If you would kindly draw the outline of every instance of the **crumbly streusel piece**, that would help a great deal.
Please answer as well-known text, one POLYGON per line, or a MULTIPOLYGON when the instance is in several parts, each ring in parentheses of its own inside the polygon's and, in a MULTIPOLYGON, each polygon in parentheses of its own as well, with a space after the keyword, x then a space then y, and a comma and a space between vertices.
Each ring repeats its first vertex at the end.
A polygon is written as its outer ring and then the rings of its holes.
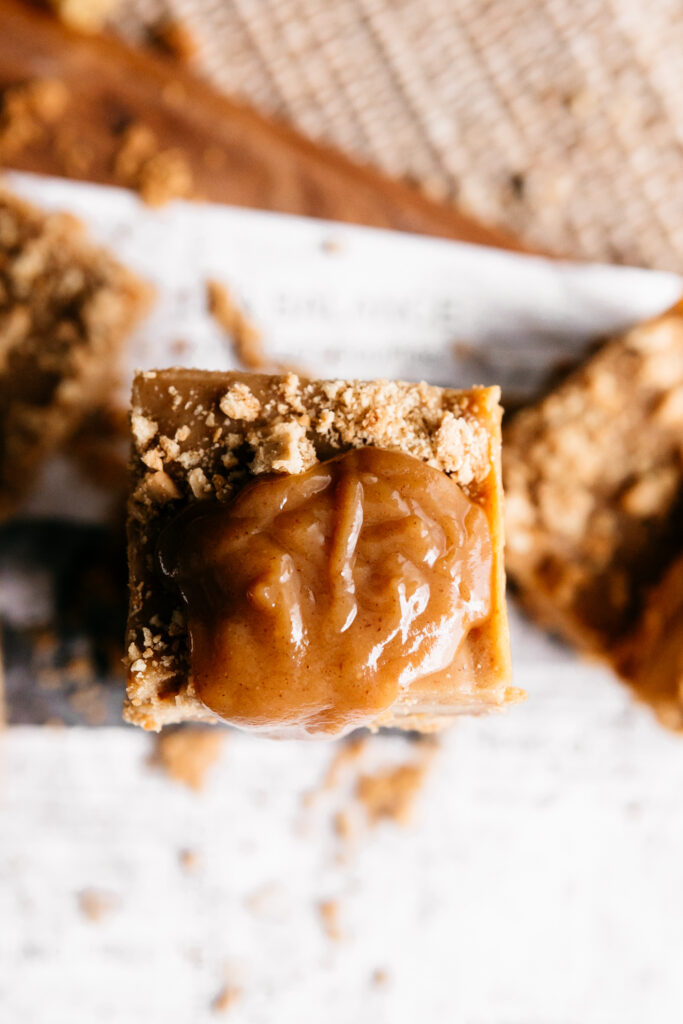
POLYGON ((500 412, 497 389, 447 390, 423 384, 388 382, 306 381, 293 374, 278 376, 171 369, 137 374, 132 395, 132 492, 129 505, 130 610, 127 639, 129 676, 125 718, 151 730, 182 720, 217 720, 196 695, 189 669, 188 635, 179 596, 163 586, 155 561, 160 532, 187 505, 205 499, 228 501, 247 483, 264 473, 299 474, 326 459, 354 448, 373 446, 409 454, 448 474, 485 512, 492 541, 493 559, 491 611, 485 624, 472 630, 467 639, 468 674, 475 682, 473 698, 453 699, 447 706, 398 708, 374 724, 407 725, 428 728, 438 718, 464 711, 485 711, 520 697, 510 686, 509 645, 504 597, 500 475, 500 412))
POLYGON ((65 214, 46 215, 0 188, 0 518, 10 513, 31 483, 40 460, 76 428, 84 415, 105 400, 114 383, 118 352, 126 336, 148 305, 149 289, 105 251, 89 243, 79 222, 65 214))
POLYGON ((644 590, 659 578, 671 558, 681 549, 680 519, 683 496, 683 314, 680 310, 642 325, 603 346, 596 355, 538 404, 517 414, 505 432, 504 469, 508 547, 507 567, 524 603, 542 623, 589 651, 606 656, 639 617, 644 590))

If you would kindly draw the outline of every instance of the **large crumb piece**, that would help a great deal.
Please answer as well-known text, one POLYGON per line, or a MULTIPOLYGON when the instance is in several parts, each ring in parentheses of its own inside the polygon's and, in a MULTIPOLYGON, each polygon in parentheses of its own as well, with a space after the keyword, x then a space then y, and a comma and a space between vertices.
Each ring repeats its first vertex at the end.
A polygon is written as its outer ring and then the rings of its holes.
POLYGON ((194 193, 193 174, 187 158, 181 150, 175 148, 161 149, 156 136, 146 125, 135 123, 127 128, 123 135, 114 163, 114 174, 121 184, 135 190, 148 205, 160 206, 174 199, 190 199, 194 193))
POLYGON ((235 301, 227 288, 217 280, 208 280, 206 286, 208 308, 211 314, 229 338, 233 347, 233 352, 240 365, 246 369, 265 369, 266 361, 261 335, 259 331, 235 301))
POLYGON ((77 429, 86 417, 108 403, 116 380, 119 354, 125 339, 147 308, 151 291, 107 252, 90 244, 80 223, 64 213, 46 215, 0 188, 0 518, 12 511, 31 484, 41 460, 77 429))
POLYGON ((210 770, 218 760, 223 744, 224 734, 218 731, 187 727, 182 729, 169 730, 157 737, 155 752, 152 759, 153 763, 161 767, 167 776, 174 781, 180 782, 199 792, 204 787, 210 770))
POLYGON ((683 310, 678 310, 634 329, 607 344, 538 404, 517 414, 505 432, 504 461, 507 531, 507 567, 525 605, 540 621, 579 646, 614 663, 624 639, 637 627, 647 593, 681 549, 680 520, 683 504, 683 310))
POLYGON ((382 769, 374 773, 363 774, 359 777, 356 788, 356 797, 363 806, 369 823, 373 825, 385 820, 404 825, 410 823, 416 799, 423 785, 429 765, 423 761, 382 769))

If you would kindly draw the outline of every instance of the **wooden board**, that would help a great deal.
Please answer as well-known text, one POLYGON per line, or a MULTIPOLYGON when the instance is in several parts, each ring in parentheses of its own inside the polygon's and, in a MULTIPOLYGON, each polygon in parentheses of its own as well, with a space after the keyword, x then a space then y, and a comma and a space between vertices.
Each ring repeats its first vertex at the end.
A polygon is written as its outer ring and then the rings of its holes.
MULTIPOLYGON (((47 13, 14 0, 0 0, 0 87, 26 79, 49 77, 61 79, 71 91, 67 127, 74 138, 85 140, 93 158, 83 177, 103 183, 114 183, 113 162, 124 128, 137 120, 153 128, 162 147, 180 146, 191 164, 198 193, 209 200, 414 232, 517 249, 521 247, 502 233, 477 224, 449 205, 434 203, 409 186, 385 178, 369 168, 358 166, 337 152, 315 145, 295 132, 221 96, 173 61, 127 47, 114 38, 82 36, 68 31, 47 13)), ((13 168, 63 176, 68 170, 58 148, 49 141, 36 145, 12 158, 13 168)))

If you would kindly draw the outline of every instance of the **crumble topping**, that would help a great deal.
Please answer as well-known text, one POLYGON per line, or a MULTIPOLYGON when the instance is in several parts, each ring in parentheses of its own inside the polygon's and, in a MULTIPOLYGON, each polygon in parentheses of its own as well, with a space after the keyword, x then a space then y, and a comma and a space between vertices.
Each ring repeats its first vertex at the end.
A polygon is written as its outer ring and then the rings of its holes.
MULTIPOLYGON (((229 419, 240 420, 251 422, 257 418, 261 410, 261 405, 259 401, 246 384, 242 383, 235 383, 226 392, 219 402, 220 411, 229 419)), ((213 425, 213 423, 209 424, 207 419, 207 425, 213 425)))

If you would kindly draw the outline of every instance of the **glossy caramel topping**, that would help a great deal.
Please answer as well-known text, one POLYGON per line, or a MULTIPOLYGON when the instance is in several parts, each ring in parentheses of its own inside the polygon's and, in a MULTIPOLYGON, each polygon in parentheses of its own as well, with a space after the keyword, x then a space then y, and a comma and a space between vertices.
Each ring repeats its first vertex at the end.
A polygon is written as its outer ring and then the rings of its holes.
POLYGON ((365 447, 320 464, 299 475, 266 475, 246 487, 229 503, 200 502, 178 517, 163 533, 158 554, 163 573, 175 581, 185 601, 191 645, 191 673, 200 699, 219 716, 237 725, 282 734, 339 734, 373 720, 417 680, 438 686, 456 671, 456 655, 466 633, 489 615, 492 569, 491 541, 485 513, 447 475, 406 454, 365 447))

